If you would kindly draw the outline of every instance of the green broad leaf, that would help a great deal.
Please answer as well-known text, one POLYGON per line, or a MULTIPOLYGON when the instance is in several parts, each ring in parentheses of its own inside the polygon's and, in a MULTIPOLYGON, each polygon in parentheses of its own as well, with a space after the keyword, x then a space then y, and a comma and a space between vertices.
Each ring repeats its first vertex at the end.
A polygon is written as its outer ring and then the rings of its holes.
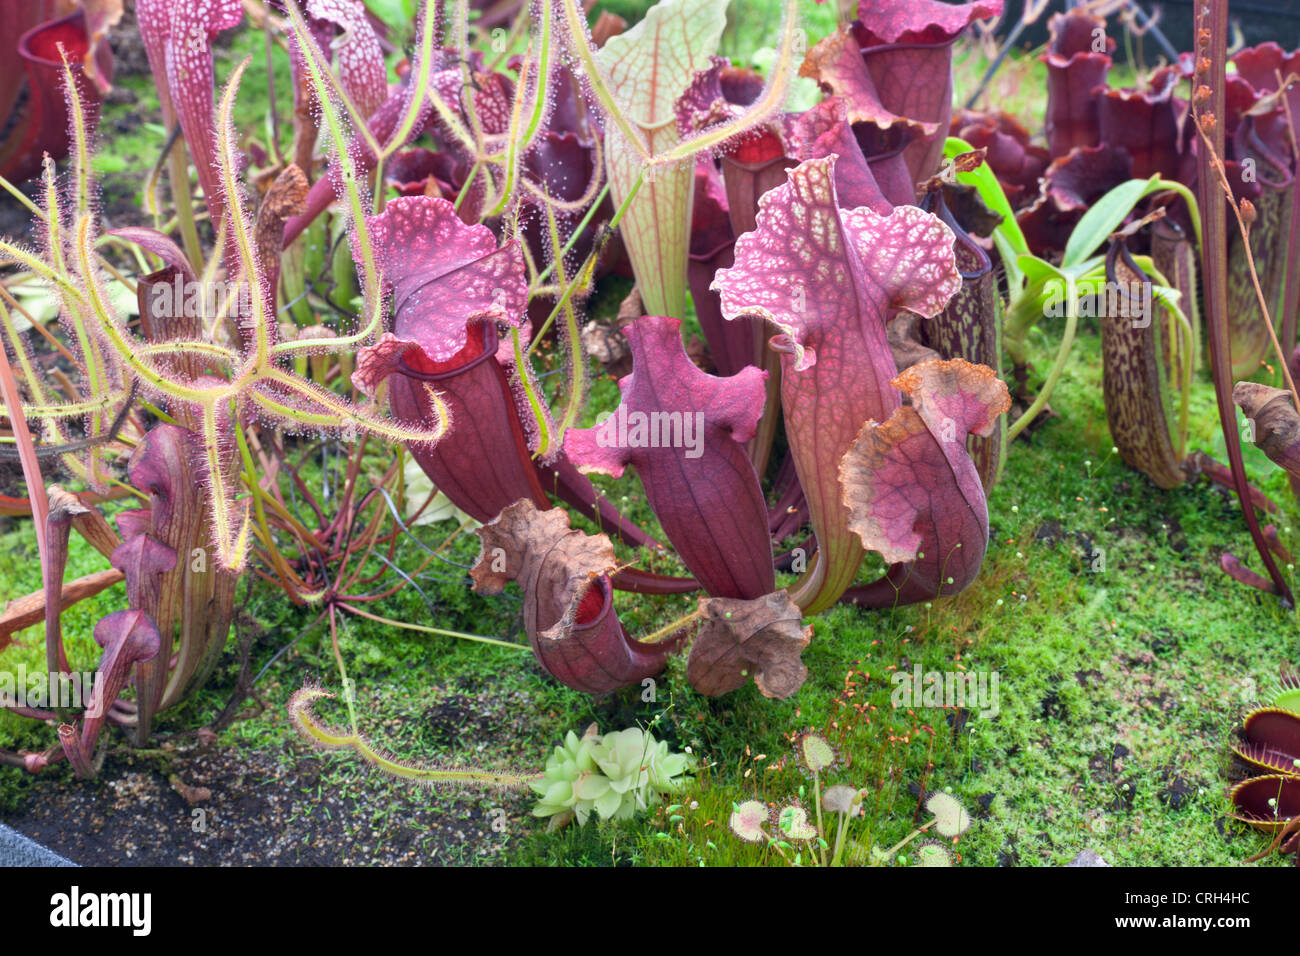
MULTIPOLYGON (((958 174, 957 179, 961 184, 974 186, 988 208, 1004 217, 995 230, 995 240, 1000 236, 1008 248, 1005 252, 999 242, 999 250, 1002 254, 1010 275, 1013 271, 1013 260, 1008 260, 1007 251, 1018 257, 1031 253, 1027 241, 1017 222, 1009 201, 991 168, 985 162, 972 171, 958 174)), ((974 151, 974 147, 958 137, 949 137, 946 141, 944 155, 948 160, 960 154, 974 151)))
POLYGON ((1134 179, 1115 187, 1089 208, 1072 231, 1063 255, 1062 266, 1067 267, 1079 264, 1096 251, 1123 222, 1138 201, 1159 187, 1160 177, 1154 174, 1149 180, 1134 179))
POLYGON ((1031 254, 1017 256, 1017 264, 1023 273, 1025 282, 1031 285, 1053 281, 1062 281, 1067 278, 1066 273, 1046 261, 1031 254))
POLYGON ((995 229, 993 236, 995 246, 1004 265, 1008 280, 1008 289, 1013 293, 1023 286, 1024 278, 1015 262, 1017 254, 1012 243, 1004 233, 995 229))
POLYGON ((1105 256, 1093 256, 1078 264, 1061 268, 1064 274, 1081 281, 1093 274, 1104 275, 1105 271, 1105 256))

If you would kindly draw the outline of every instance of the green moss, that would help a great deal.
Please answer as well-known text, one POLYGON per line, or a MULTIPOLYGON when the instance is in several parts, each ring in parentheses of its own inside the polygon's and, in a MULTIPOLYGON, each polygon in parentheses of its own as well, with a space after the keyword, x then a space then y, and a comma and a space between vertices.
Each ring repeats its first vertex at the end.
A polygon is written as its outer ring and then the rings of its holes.
MULTIPOLYGON (((678 679, 674 713, 683 738, 707 749, 715 764, 692 797, 700 804, 662 838, 653 830, 641 838, 646 863, 730 865, 782 861, 770 851, 741 841, 725 829, 733 800, 811 801, 811 784, 793 769, 788 735, 809 726, 826 732, 849 765, 826 774, 826 781, 868 788, 863 817, 850 832, 865 845, 889 846, 909 833, 917 801, 907 785, 952 791, 976 814, 976 824, 957 846, 966 864, 1060 864, 1090 846, 1115 865, 1226 865, 1257 851, 1263 839, 1226 819, 1227 741, 1254 684, 1297 657, 1297 621, 1275 599, 1232 582, 1216 567, 1222 550, 1254 555, 1234 501, 1204 481, 1162 492, 1111 454, 1101 399, 1096 336, 1084 336, 1053 403, 1059 414, 1011 449, 1006 475, 989 500, 993 538, 982 575, 965 593, 924 606, 875 613, 837 607, 815 623, 816 637, 804 656, 811 674, 803 689, 788 702, 767 701, 749 688, 718 702, 700 698, 678 679), (915 716, 891 708, 891 674, 919 665, 924 671, 964 669, 999 673, 1000 713, 986 721, 973 716, 957 730, 952 710, 916 709, 915 716), (843 680, 851 670, 858 685, 846 698, 843 680), (1104 570, 1093 570, 1097 549, 1104 553, 1104 570)), ((1251 477, 1283 504, 1282 527, 1294 524, 1297 511, 1279 471, 1255 469, 1251 477)), ((1196 433, 1207 438, 1215 424, 1212 390, 1202 380, 1194 404, 1196 433)))
MULTIPOLYGON (((338 645, 359 692, 361 728, 379 746, 415 760, 538 768, 564 732, 597 720, 606 730, 658 720, 657 733, 703 757, 705 766, 670 823, 666 808, 633 823, 542 833, 542 825, 502 843, 499 855, 514 863, 748 865, 786 862, 770 849, 740 841, 726 826, 734 803, 748 798, 812 808, 812 781, 796 769, 790 738, 808 727, 826 733, 841 758, 821 782, 860 786, 869 792, 850 838, 864 847, 893 845, 913 829, 922 788, 948 790, 971 809, 976 823, 956 846, 965 865, 1060 864, 1088 846, 1116 865, 1230 864, 1261 849, 1263 838, 1225 819, 1226 743, 1254 682, 1299 659, 1296 618, 1274 599, 1231 582, 1217 568, 1224 549, 1256 564, 1235 500, 1202 481, 1164 492, 1117 460, 1106 428, 1095 330, 1085 330, 1052 403, 1057 413, 1011 449, 1004 479, 989 498, 992 538, 983 573, 966 592, 922 606, 875 612, 838 607, 815 621, 805 687, 789 701, 764 700, 751 685, 719 701, 701 697, 687 685, 681 658, 657 681, 655 701, 642 701, 638 687, 596 701, 546 678, 529 655, 343 616, 338 645), (892 674, 919 667, 998 673, 998 716, 960 721, 952 711, 891 707, 892 674), (469 695, 503 702, 480 721, 449 725, 428 720, 430 711, 469 695)), ((318 608, 294 608, 277 589, 259 581, 242 609, 261 704, 222 733, 218 744, 271 754, 290 766, 304 749, 284 712, 289 695, 308 680, 339 688, 333 650, 318 608)), ((462 534, 422 573, 418 564, 456 529, 448 523, 415 529, 403 538, 392 563, 414 576, 414 585, 366 608, 385 617, 520 641, 517 591, 488 600, 471 593, 464 570, 478 552, 475 535, 462 534)), ((325 754, 317 790, 354 798, 358 813, 384 815, 401 784, 373 775, 349 754, 325 754)), ((161 720, 161 735, 203 726, 225 705, 238 673, 236 640, 207 688, 161 720)), ((0 597, 14 598, 40 586, 31 529, 19 522, 0 538, 0 597)), ((62 622, 74 665, 92 665, 99 653, 90 635, 96 620, 124 604, 119 585, 67 611, 62 622)), ((165 133, 148 122, 113 138, 100 169, 138 174, 154 162, 165 133)), ((633 633, 646 633, 693 605, 691 597, 660 601, 623 595, 620 616, 633 633)), ((1299 515, 1281 473, 1248 446, 1251 478, 1284 506, 1276 522, 1290 541, 1299 515)), ((1202 379, 1192 399, 1192 445, 1223 457, 1212 389, 1202 379)), ((0 712, 0 747, 42 749, 54 741, 49 728, 0 712)), ((659 533, 634 474, 597 484, 632 517, 659 533)), ((262 70, 250 70, 240 98, 239 129, 261 130, 267 92, 262 70)), ((43 665, 39 626, 0 654, 0 668, 43 665)), ((29 797, 30 777, 1 768, 0 810, 12 811, 29 797)), ((597 371, 584 424, 617 402, 616 385, 597 371)), ((106 563, 74 535, 68 577, 99 571, 106 563)), ((246 54, 261 58, 261 35, 237 33, 219 71, 246 54)), ((766 34, 735 20, 727 42, 752 53, 766 34)), ((599 291, 594 313, 611 315, 627 287, 614 282, 599 291)), ((676 560, 621 552, 651 570, 680 574, 676 560)), ((277 56, 276 89, 282 118, 288 117, 288 71, 277 56)), ((148 80, 131 80, 143 116, 157 108, 148 80)), ((1047 366, 1051 337, 1037 334, 1030 341, 1039 368, 1047 366)), ((1032 118, 1042 105, 1026 96, 1023 103, 998 103, 1032 118)), ((322 718, 341 724, 347 716, 337 701, 320 709, 322 718)), ((447 813, 465 813, 465 802, 434 795, 447 813)), ((957 69, 978 76, 983 61, 961 57, 957 69)), ((502 799, 491 794, 473 798, 485 809, 502 799)), ((1028 59, 1022 66, 1033 77, 1042 65, 1028 59)))

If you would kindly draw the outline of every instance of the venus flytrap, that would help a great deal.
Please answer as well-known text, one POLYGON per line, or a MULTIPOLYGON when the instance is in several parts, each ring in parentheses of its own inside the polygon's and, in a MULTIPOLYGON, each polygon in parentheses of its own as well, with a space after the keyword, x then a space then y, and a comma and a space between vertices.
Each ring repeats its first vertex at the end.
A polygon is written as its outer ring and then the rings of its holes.
POLYGON ((1255 775, 1231 787, 1229 798, 1233 806, 1232 817, 1274 836, 1266 849, 1244 861, 1251 862, 1265 858, 1275 851, 1290 854, 1300 851, 1300 672, 1284 667, 1276 685, 1262 695, 1259 705, 1248 713, 1230 749, 1255 775))

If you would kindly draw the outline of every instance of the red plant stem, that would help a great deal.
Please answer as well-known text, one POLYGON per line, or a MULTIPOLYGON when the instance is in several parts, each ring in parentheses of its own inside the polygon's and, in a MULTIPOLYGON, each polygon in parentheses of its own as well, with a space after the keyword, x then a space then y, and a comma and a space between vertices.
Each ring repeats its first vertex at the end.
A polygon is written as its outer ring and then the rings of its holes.
POLYGON ((1252 503, 1236 423, 1236 407, 1230 398, 1233 389, 1227 305, 1227 227, 1225 203, 1213 163, 1222 162, 1226 116, 1226 41, 1228 33, 1228 0, 1209 0, 1208 8, 1198 5, 1196 55, 1209 57, 1209 75, 1198 74, 1193 85, 1203 84, 1210 88, 1210 99, 1192 118, 1197 121, 1207 114, 1212 118, 1203 133, 1212 148, 1198 151, 1198 189, 1204 236, 1203 259, 1205 307, 1212 374, 1224 438, 1237 496, 1249 531, 1275 590, 1287 608, 1294 607, 1293 595, 1264 538, 1252 503), (1202 32, 1208 33, 1208 43, 1200 44, 1202 32))
POLYGON ((61 724, 58 729, 58 737, 64 753, 73 767, 77 777, 84 779, 94 776, 94 770, 89 755, 84 751, 82 739, 73 725, 61 724))
POLYGON ((4 349, 0 347, 0 390, 16 441, 23 473, 28 489, 28 497, 33 515, 39 555, 43 566, 48 562, 48 548, 45 529, 48 518, 48 501, 36 451, 22 409, 22 401, 7 353, 4 349))
POLYGON ((6 351, 0 346, 0 390, 17 444, 22 468, 32 509, 44 587, 47 597, 46 616, 46 647, 47 669, 51 674, 67 670, 67 659, 57 624, 61 612, 57 599, 52 609, 48 604, 51 591, 56 595, 61 592, 64 567, 61 561, 57 570, 59 581, 52 581, 55 572, 48 535, 49 504, 35 448, 22 408, 22 400, 6 351))

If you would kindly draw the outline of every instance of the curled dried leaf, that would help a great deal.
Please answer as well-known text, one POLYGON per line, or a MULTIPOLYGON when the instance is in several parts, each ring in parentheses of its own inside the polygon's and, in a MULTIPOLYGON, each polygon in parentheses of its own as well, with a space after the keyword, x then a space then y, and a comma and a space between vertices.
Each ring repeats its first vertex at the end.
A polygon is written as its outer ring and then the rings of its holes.
POLYGON ((688 681, 700 693, 717 696, 740 688, 751 675, 761 693, 768 697, 788 698, 802 686, 808 671, 799 656, 812 638, 812 626, 801 627, 802 613, 784 590, 753 600, 713 598, 700 601, 705 623, 692 648, 687 673, 688 681))
POLYGON ((1300 418, 1287 390, 1252 382, 1238 382, 1233 391, 1233 400, 1252 422, 1255 443, 1269 458, 1295 478, 1300 478, 1300 418))
POLYGON ((680 641, 643 644, 632 639, 620 623, 612 604, 612 587, 608 576, 619 569, 613 547, 607 535, 589 536, 570 527, 568 514, 560 509, 541 511, 529 500, 522 499, 504 509, 497 518, 477 530, 483 546, 478 560, 470 571, 477 592, 498 594, 509 580, 517 580, 524 594, 524 626, 535 656, 544 669, 567 686, 590 693, 604 693, 659 673, 680 641))

